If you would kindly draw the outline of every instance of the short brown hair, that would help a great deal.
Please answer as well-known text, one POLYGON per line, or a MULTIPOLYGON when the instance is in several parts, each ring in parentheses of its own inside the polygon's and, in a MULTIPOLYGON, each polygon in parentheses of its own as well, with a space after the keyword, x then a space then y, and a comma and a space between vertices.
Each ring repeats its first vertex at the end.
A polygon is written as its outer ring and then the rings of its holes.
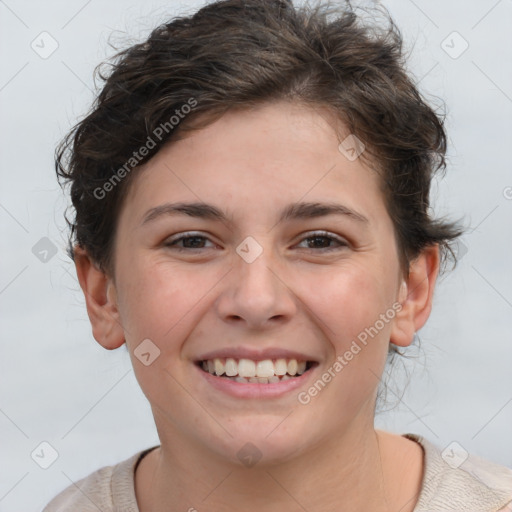
POLYGON ((68 253, 73 260, 73 238, 107 274, 113 275, 113 243, 118 215, 129 185, 139 166, 146 162, 166 143, 178 137, 180 132, 203 127, 229 110, 246 108, 282 99, 328 109, 366 145, 365 157, 379 170, 387 208, 394 225, 401 267, 406 275, 410 262, 427 246, 439 243, 442 262, 450 255, 457 262, 449 243, 463 232, 455 223, 433 219, 430 215, 429 195, 432 178, 437 171, 445 169, 446 137, 442 119, 424 100, 405 70, 400 32, 388 15, 386 27, 364 22, 348 4, 334 7, 326 3, 296 7, 289 0, 224 0, 210 3, 191 16, 177 17, 154 29, 147 40, 116 53, 109 74, 97 68, 104 85, 88 115, 72 129, 55 151, 57 177, 71 182, 71 200, 76 213, 74 221, 66 220, 71 229, 68 253), (175 128, 167 130, 146 155, 127 167, 137 149, 143 147, 158 127, 169 125, 169 118, 192 99, 197 105, 175 128), (97 190, 110 180, 109 193, 98 199, 97 190), (116 173, 124 178, 112 183, 116 173))

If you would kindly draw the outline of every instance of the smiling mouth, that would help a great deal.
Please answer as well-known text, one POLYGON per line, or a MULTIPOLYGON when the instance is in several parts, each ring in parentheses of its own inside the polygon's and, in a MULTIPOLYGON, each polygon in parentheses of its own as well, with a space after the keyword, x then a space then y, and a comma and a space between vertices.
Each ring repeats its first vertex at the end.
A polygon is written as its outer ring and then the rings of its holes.
POLYGON ((215 358, 211 359, 198 361, 195 363, 204 371, 212 375, 241 383, 252 383, 269 384, 299 377, 318 364, 316 361, 302 361, 295 359, 269 359, 256 361, 248 359, 224 358, 215 358))

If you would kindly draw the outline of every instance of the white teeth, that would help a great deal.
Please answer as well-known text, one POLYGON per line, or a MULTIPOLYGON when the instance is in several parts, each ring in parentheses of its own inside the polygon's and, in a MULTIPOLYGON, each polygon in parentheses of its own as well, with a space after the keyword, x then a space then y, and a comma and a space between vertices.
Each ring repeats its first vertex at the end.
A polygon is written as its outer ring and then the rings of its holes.
POLYGON ((225 372, 224 368, 224 364, 221 362, 219 358, 215 358, 214 361, 215 374, 219 376, 224 374, 225 372))
POLYGON ((233 358, 228 358, 226 359, 225 368, 225 372, 227 376, 234 376, 238 375, 238 366, 236 362, 233 358))
POLYGON ((274 366, 275 368, 275 375, 279 375, 280 376, 285 375, 287 372, 287 363, 285 359, 277 359, 274 366))
POLYGON ((247 359, 240 359, 238 365, 238 372, 239 376, 244 377, 255 377, 256 375, 256 365, 254 361, 247 359))
POLYGON ((262 361, 258 361, 256 367, 256 374, 258 377, 267 378, 273 376, 274 376, 274 365, 272 361, 273 360, 264 360, 262 361))
POLYGON ((307 362, 294 359, 287 360, 282 358, 274 361, 270 359, 258 361, 247 359, 236 360, 235 358, 216 358, 205 361, 202 361, 202 369, 213 375, 229 377, 238 382, 248 382, 271 383, 301 375, 306 371, 307 362))
POLYGON ((289 361, 287 367, 287 372, 288 374, 293 376, 296 375, 298 366, 297 360, 293 359, 289 361))

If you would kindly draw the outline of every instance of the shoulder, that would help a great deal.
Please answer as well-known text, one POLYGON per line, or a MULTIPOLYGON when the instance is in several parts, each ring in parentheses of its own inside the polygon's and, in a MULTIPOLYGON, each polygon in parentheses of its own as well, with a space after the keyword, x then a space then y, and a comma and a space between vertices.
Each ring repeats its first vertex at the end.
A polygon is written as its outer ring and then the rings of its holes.
POLYGON ((453 443, 444 449, 440 449, 437 445, 418 435, 412 434, 404 434, 404 436, 419 443, 424 449, 424 473, 421 491, 414 512, 431 512, 435 511, 452 512, 465 512, 469 510, 473 512, 512 512, 512 469, 492 462, 467 452, 457 443, 453 443))
POLYGON ((51 500, 42 511, 45 512, 69 512, 79 510, 83 512, 96 512, 100 510, 104 512, 109 512, 117 510, 123 510, 123 512, 138 512, 134 484, 134 474, 136 466, 140 459, 153 448, 136 453, 127 459, 114 465, 102 467, 78 481, 72 483, 51 500))
POLYGON ((114 510, 110 490, 110 483, 112 478, 112 474, 115 466, 107 466, 96 471, 84 478, 71 484, 51 500, 43 510, 43 512, 62 512, 74 510, 80 510, 85 512, 101 510, 106 512, 114 510))

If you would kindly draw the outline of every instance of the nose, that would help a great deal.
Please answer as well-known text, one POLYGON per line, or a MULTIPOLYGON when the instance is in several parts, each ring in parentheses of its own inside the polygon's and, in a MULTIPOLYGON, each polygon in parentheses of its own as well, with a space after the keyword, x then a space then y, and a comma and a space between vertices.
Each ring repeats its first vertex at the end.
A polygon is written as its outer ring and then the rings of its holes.
POLYGON ((266 256, 270 251, 264 251, 255 260, 249 263, 237 254, 233 260, 233 267, 226 277, 225 285, 216 303, 217 313, 225 322, 243 324, 246 328, 256 330, 271 326, 277 322, 284 323, 294 316, 297 301, 289 283, 281 266, 277 265, 275 259, 266 256))

